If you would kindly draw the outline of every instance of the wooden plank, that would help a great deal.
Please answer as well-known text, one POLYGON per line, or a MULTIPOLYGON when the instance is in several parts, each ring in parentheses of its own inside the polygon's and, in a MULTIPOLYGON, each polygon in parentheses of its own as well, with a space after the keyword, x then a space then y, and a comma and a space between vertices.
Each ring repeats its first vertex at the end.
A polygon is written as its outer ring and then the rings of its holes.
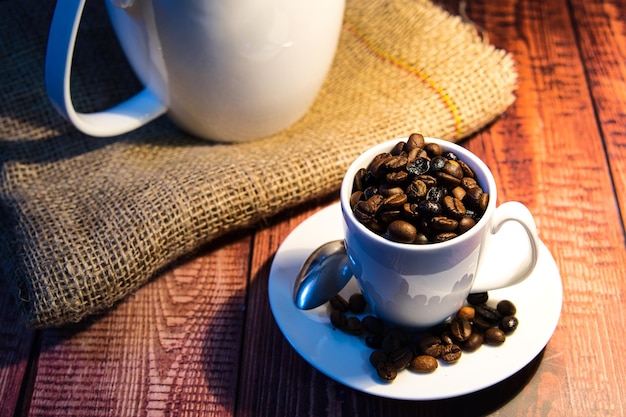
MULTIPOLYGON (((624 364, 617 354, 625 322, 623 317, 614 317, 615 306, 622 304, 623 272, 626 268, 623 230, 621 226, 602 136, 590 92, 596 92, 587 88, 587 73, 579 52, 567 1, 538 1, 512 3, 488 2, 471 4, 471 16, 483 16, 492 42, 514 53, 520 74, 518 97, 512 109, 497 123, 469 145, 478 151, 486 145, 482 155, 494 169, 501 189, 501 200, 522 200, 534 212, 541 236, 554 255, 562 275, 565 294, 561 322, 547 349, 539 373, 509 405, 516 412, 505 415, 621 415, 625 411, 623 380, 624 364)), ((614 90, 618 103, 624 99, 624 90, 614 90)), ((596 31, 596 26, 579 30, 596 31)))
POLYGON ((236 235, 217 241, 197 257, 166 272, 142 288, 106 315, 92 321, 68 328, 45 331, 29 416, 61 416, 103 415, 114 416, 203 415, 212 416, 233 415, 245 302, 251 240, 249 236, 236 235))
POLYGON ((21 409, 23 400, 20 396, 23 390, 28 391, 28 374, 30 358, 36 339, 36 332, 25 327, 17 313, 17 307, 7 291, 1 291, 0 296, 0 411, 0 416, 14 416, 21 409))
POLYGON ((343 390, 335 383, 317 372, 296 353, 285 339, 275 323, 269 306, 267 281, 273 257, 282 242, 294 228, 320 208, 334 200, 320 200, 319 206, 314 203, 308 204, 277 217, 264 228, 256 233, 254 244, 254 252, 251 268, 251 277, 244 346, 246 356, 242 358, 242 369, 237 415, 241 417, 282 416, 325 415, 328 408, 337 406, 336 391, 343 390))
POLYGON ((576 26, 581 54, 589 82, 589 88, 593 95, 595 108, 606 147, 608 158, 606 162, 610 167, 622 216, 622 223, 626 222, 626 53, 626 0, 600 1, 588 1, 572 0, 572 11, 576 26))

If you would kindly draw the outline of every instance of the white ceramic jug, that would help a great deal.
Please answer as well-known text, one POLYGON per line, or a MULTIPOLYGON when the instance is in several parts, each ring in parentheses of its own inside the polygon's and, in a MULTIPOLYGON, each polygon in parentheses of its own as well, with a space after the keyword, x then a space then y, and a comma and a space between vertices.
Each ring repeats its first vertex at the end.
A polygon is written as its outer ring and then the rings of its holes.
POLYGON ((112 108, 93 113, 80 113, 75 110, 70 95, 70 76, 74 46, 85 0, 58 0, 50 29, 45 70, 47 92, 55 107, 82 132, 94 136, 113 136, 133 130, 165 113, 182 129, 198 137, 217 141, 238 142, 262 138, 283 130, 303 116, 314 101, 333 61, 342 24, 345 0, 105 0, 113 27, 130 64, 145 87, 141 92, 112 108))

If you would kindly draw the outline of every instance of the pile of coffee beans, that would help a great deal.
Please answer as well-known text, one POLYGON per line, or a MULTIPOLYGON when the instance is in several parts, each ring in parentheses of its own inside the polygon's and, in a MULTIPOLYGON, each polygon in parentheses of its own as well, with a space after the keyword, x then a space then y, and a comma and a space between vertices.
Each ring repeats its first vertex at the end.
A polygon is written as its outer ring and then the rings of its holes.
POLYGON ((488 303, 489 296, 487 292, 472 294, 467 299, 468 303, 459 310, 455 316, 435 328, 419 332, 386 325, 382 320, 368 313, 364 297, 359 293, 355 293, 347 300, 338 294, 330 301, 331 307, 330 320, 333 327, 352 335, 364 338, 366 346, 372 349, 370 356, 370 362, 379 378, 387 382, 392 382, 400 371, 407 369, 419 373, 430 373, 436 370, 440 361, 451 364, 460 360, 463 352, 474 352, 485 344, 495 346, 502 345, 508 336, 516 330, 519 322, 516 316, 516 307, 510 300, 499 301, 493 308, 493 302, 488 303))
POLYGON ((480 220, 486 209, 490 196, 482 189, 472 169, 453 152, 444 151, 441 146, 435 143, 426 143, 422 135, 414 133, 405 141, 401 141, 389 152, 379 154, 373 159, 367 168, 361 168, 355 175, 350 202, 351 207, 356 218, 371 230, 393 241, 420 244, 447 241, 469 230, 480 220))

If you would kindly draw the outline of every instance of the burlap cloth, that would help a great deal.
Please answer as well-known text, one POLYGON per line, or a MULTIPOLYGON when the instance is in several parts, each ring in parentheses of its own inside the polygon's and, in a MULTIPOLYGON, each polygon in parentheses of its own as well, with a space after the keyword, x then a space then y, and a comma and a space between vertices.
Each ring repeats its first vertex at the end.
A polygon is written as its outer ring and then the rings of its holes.
MULTIPOLYGON (((6 1, 0 4, 0 259, 5 289, 13 294, 26 324, 32 327, 57 326, 76 321, 111 307, 177 258, 234 229, 249 226, 284 209, 337 190, 346 167, 364 148, 381 141, 415 132, 457 141, 491 122, 513 102, 517 75, 510 55, 489 45, 478 35, 476 28, 425 0, 348 0, 338 54, 328 78, 312 109, 297 124, 276 136, 250 143, 230 145, 199 140, 180 132, 165 116, 132 134, 106 139, 83 136, 56 113, 47 98, 43 84, 45 48, 54 1, 6 1)), ((140 89, 120 50, 100 1, 88 3, 79 34, 72 84, 74 100, 80 111, 101 110, 140 89)))

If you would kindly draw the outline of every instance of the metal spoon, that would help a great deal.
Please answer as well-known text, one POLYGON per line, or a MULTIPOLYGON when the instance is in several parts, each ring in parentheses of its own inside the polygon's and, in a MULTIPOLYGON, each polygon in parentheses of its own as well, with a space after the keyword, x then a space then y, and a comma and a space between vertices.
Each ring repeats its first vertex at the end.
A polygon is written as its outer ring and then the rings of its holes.
POLYGON ((315 250, 305 261, 295 281, 294 288, 294 302, 299 309, 306 310, 316 308, 329 300, 341 290, 346 285, 353 275, 349 263, 343 240, 336 240, 324 244, 315 250))

